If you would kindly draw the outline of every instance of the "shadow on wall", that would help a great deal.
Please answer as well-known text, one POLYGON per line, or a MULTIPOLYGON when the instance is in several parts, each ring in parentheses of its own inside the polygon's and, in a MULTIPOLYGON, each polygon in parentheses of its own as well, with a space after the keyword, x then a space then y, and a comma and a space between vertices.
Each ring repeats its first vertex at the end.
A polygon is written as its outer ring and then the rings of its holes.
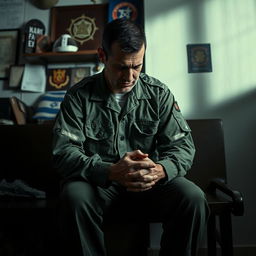
POLYGON ((247 163, 246 159, 249 159, 248 163, 255 160, 256 146, 256 89, 212 108, 207 108, 204 100, 198 100, 205 98, 202 94, 196 97, 197 99, 195 107, 193 111, 189 116, 189 118, 223 118, 223 123, 225 136, 225 140, 228 141, 228 148, 226 148, 232 156, 232 162, 236 168, 240 166, 243 170, 246 167, 247 163))
MULTIPOLYGON (((246 170, 254 167, 256 148, 256 89, 212 108, 207 108, 205 102, 206 101, 198 100, 206 97, 202 95, 197 95, 197 98, 196 104, 193 113, 189 114, 189 118, 219 118, 223 119, 223 123, 226 143, 226 151, 228 152, 227 159, 229 163, 228 169, 234 167, 234 170, 239 170, 239 174, 232 171, 230 178, 240 175, 246 170)), ((250 174, 252 179, 256 175, 255 172, 250 174)), ((248 184, 243 184, 247 187, 248 184)), ((238 183, 242 185, 241 182, 238 183)))
MULTIPOLYGON (((183 0, 161 1, 149 0, 151 1, 145 0, 148 1, 148 5, 151 7, 147 9, 147 15, 148 17, 152 17, 160 14, 162 15, 165 13, 175 9, 175 8, 184 7, 184 5, 189 4, 191 4, 191 0, 183 0)), ((201 0, 192 0, 195 2, 201 0)))

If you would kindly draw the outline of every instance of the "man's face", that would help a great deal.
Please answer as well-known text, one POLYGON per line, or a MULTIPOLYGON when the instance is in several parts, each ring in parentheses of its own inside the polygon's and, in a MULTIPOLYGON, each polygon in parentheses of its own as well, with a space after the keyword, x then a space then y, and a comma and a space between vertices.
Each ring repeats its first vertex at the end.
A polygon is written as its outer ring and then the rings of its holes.
POLYGON ((100 59, 104 63, 105 67, 104 73, 107 84, 113 93, 121 93, 128 92, 132 89, 136 82, 139 77, 142 68, 145 49, 144 44, 138 52, 134 53, 126 53, 122 52, 120 48, 118 43, 114 43, 111 48, 112 50, 110 55, 106 58, 105 54, 101 48, 101 53, 99 52, 100 59))

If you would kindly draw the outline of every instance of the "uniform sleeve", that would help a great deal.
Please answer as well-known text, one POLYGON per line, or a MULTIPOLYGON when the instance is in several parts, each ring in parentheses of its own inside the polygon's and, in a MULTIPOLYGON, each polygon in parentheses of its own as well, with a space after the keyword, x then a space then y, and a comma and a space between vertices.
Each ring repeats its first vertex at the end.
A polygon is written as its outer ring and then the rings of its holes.
POLYGON ((108 170, 111 163, 103 162, 101 158, 98 154, 87 156, 84 151, 83 146, 85 140, 84 129, 84 123, 85 119, 83 106, 79 98, 69 94, 66 94, 65 98, 62 103, 53 128, 53 162, 59 173, 63 181, 73 179, 83 179, 93 183, 99 186, 105 187, 108 186, 108 170))
POLYGON ((157 138, 157 148, 159 156, 159 160, 156 162, 163 166, 167 175, 166 181, 167 179, 169 181, 178 176, 184 176, 191 167, 194 157, 195 153, 195 149, 193 141, 191 134, 191 130, 188 125, 181 112, 178 105, 169 89, 167 89, 162 93, 160 101, 161 102, 160 111, 160 121, 157 138))

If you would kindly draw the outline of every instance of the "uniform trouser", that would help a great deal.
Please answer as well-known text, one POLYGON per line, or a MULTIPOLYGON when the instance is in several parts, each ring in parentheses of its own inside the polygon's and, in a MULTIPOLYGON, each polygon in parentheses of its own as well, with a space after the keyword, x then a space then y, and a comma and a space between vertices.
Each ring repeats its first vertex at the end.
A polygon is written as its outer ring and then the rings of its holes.
POLYGON ((209 210, 205 196, 200 188, 190 181, 183 177, 178 177, 163 185, 156 185, 153 189, 143 192, 128 192, 123 188, 119 186, 113 185, 105 189, 92 185, 85 181, 73 181, 65 184, 61 194, 60 224, 61 244, 61 255, 84 256, 102 256, 106 255, 104 244, 104 234, 102 228, 104 214, 108 209, 121 199, 127 208, 131 203, 131 209, 135 205, 139 205, 149 217, 162 220, 163 233, 161 239, 161 243, 160 256, 195 256, 199 244, 204 232, 209 214, 209 210))

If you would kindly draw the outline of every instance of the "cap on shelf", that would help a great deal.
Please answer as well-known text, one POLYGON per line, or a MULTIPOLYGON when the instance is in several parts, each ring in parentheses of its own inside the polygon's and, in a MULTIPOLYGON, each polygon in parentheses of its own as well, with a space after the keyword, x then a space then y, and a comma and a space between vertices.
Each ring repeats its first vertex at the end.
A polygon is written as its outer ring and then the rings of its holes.
POLYGON ((54 42, 53 47, 53 51, 56 52, 74 52, 78 51, 78 47, 76 41, 68 34, 63 34, 54 42))

